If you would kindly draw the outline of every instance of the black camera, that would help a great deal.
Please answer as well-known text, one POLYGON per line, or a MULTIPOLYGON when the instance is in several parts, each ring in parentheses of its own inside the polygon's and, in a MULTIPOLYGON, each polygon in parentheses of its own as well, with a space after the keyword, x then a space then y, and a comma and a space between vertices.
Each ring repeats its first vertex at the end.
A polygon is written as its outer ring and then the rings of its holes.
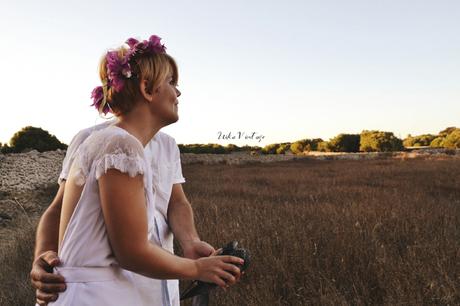
MULTIPOLYGON (((242 273, 249 267, 250 261, 250 254, 246 249, 242 248, 238 248, 238 241, 231 241, 222 248, 222 250, 218 256, 228 255, 238 257, 244 260, 244 265, 234 264, 239 268, 242 273)), ((180 300, 182 300, 199 295, 203 295, 208 293, 209 291, 217 286, 216 284, 199 281, 193 281, 191 285, 181 294, 180 300)))

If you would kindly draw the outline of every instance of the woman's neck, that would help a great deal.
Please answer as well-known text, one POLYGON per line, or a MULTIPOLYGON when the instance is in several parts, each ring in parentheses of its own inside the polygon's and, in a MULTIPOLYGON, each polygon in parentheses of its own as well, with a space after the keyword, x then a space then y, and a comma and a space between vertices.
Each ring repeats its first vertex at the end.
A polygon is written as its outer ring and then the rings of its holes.
POLYGON ((144 147, 163 126, 159 122, 153 118, 148 110, 141 107, 136 107, 127 114, 118 116, 118 121, 115 125, 126 130, 140 141, 144 147))

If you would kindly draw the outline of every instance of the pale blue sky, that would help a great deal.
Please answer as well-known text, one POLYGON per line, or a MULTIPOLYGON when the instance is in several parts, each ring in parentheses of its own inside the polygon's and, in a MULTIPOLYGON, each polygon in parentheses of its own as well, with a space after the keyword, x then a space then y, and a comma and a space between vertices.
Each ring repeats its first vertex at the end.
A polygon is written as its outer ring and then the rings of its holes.
POLYGON ((91 107, 90 91, 99 84, 97 69, 98 61, 107 49, 118 46, 131 36, 146 39, 152 34, 159 35, 179 65, 181 97, 179 107, 180 121, 163 129, 176 138, 177 143, 230 143, 256 145, 318 137, 327 139, 341 132, 358 133, 365 128, 391 131, 403 138, 408 134, 436 133, 448 126, 460 126, 460 1, 435 0, 299 1, 116 1, 0 1, 0 51, 1 117, 0 142, 6 142, 18 130, 27 125, 43 127, 67 144, 78 130, 102 121, 91 107), (263 141, 218 141, 218 131, 264 135, 263 141))

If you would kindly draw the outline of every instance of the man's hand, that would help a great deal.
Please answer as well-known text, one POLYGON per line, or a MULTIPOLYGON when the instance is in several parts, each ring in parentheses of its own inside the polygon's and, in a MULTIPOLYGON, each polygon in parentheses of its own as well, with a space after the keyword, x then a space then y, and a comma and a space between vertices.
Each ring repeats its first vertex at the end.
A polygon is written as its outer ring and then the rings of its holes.
POLYGON ((185 258, 196 259, 203 257, 208 257, 212 255, 215 251, 215 249, 209 244, 203 241, 199 240, 192 240, 181 243, 181 246, 183 250, 183 255, 185 258))
POLYGON ((49 302, 57 300, 59 292, 63 292, 66 288, 65 284, 65 280, 61 275, 53 274, 53 268, 59 265, 60 261, 55 251, 48 251, 38 256, 35 260, 34 260, 30 274, 32 284, 36 291, 36 300, 39 305, 47 305, 49 302))

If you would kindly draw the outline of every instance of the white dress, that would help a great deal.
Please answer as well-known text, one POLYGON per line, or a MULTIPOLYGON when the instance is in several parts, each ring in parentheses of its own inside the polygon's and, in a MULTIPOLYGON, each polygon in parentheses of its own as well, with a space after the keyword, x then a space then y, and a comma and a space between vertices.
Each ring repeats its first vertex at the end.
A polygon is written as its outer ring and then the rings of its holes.
MULTIPOLYGON (((159 231, 159 239, 163 248, 171 253, 174 253, 173 244, 173 235, 168 223, 168 208, 173 184, 185 183, 185 179, 182 174, 180 155, 179 149, 173 137, 160 130, 155 135, 149 142, 144 149, 144 156, 149 160, 152 174, 152 191, 154 195, 154 199, 155 207, 158 212, 153 215, 156 219, 159 231)), ((148 278, 138 274, 132 273, 135 286, 141 293, 141 297, 146 301, 155 301, 166 291, 170 303, 165 303, 161 305, 180 306, 179 295, 179 284, 178 280, 167 280, 166 290, 163 286, 165 282, 154 279, 148 278)), ((96 132, 115 124, 117 120, 110 120, 103 123, 81 130, 75 135, 70 143, 63 161, 62 168, 58 181, 59 184, 68 179, 69 173, 77 152, 84 141, 91 135, 96 132)), ((158 240, 156 231, 152 231, 149 235, 149 239, 154 243, 158 240)), ((156 305, 151 303, 149 305, 156 305)))
POLYGON ((67 182, 84 186, 80 198, 70 219, 58 252, 62 265, 56 268, 56 272, 64 276, 66 280, 67 288, 65 292, 59 294, 58 300, 48 305, 109 305, 114 306, 137 305, 162 306, 170 304, 166 281, 150 279, 144 284, 150 287, 153 281, 159 282, 158 286, 152 286, 150 291, 146 288, 142 288, 142 280, 147 280, 147 278, 120 268, 114 256, 109 243, 101 207, 97 180, 109 169, 116 169, 133 177, 142 173, 144 182, 144 189, 146 198, 149 238, 161 246, 158 223, 159 213, 154 206, 153 198, 151 165, 145 156, 142 144, 133 136, 123 129, 114 125, 93 133, 78 147, 67 182))

